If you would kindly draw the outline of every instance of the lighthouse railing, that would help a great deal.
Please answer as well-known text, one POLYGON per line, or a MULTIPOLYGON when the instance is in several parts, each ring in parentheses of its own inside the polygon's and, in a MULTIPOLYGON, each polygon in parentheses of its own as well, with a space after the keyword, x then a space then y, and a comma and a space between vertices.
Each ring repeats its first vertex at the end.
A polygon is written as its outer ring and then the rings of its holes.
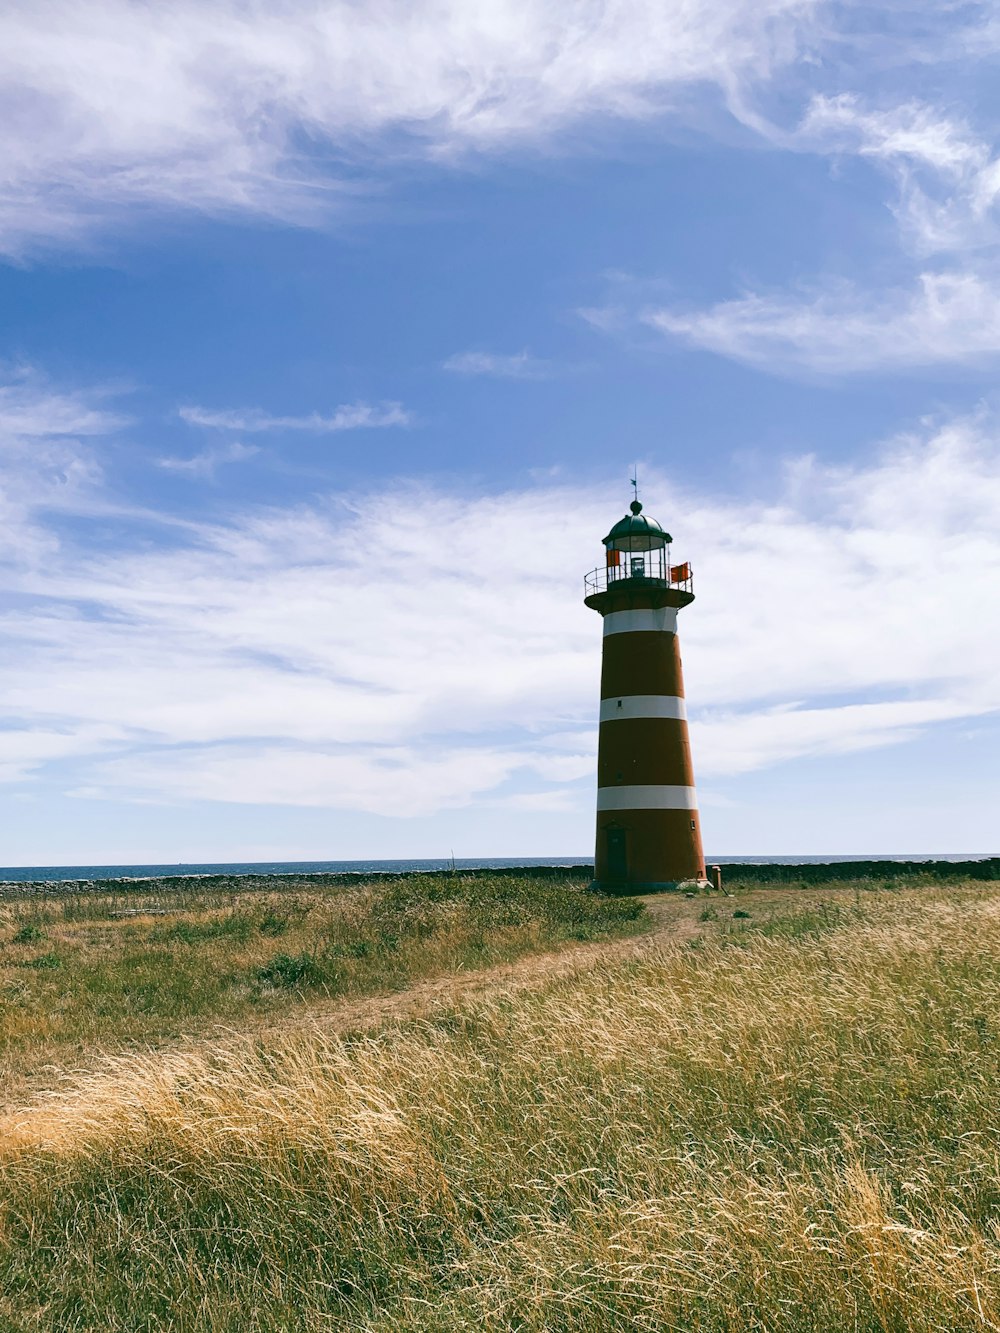
POLYGON ((585 595, 590 596, 617 587, 636 589, 645 587, 672 588, 693 594, 693 571, 689 562, 652 571, 645 567, 641 569, 629 563, 598 568, 585 575, 585 595))

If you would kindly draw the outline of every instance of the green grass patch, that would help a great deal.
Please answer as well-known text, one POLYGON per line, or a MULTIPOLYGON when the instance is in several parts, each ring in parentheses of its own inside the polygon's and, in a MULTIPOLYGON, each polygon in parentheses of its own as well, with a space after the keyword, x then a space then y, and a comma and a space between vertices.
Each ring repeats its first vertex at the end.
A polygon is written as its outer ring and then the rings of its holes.
POLYGON ((232 912, 221 916, 202 919, 185 919, 160 927, 156 927, 149 933, 153 941, 169 943, 176 942, 192 945, 218 940, 230 940, 237 944, 245 944, 259 927, 258 922, 248 912, 232 912))
POLYGON ((312 955, 305 951, 293 956, 283 953, 277 954, 258 970, 257 975, 260 980, 269 984, 289 988, 296 988, 323 983, 329 983, 332 979, 331 969, 322 967, 312 955))
POLYGON ((54 952, 49 952, 24 961, 21 966, 37 970, 51 970, 56 969, 62 966, 62 959, 54 952))
POLYGON ((35 924, 26 924, 16 931, 11 941, 15 944, 33 943, 43 940, 46 934, 44 930, 35 924))

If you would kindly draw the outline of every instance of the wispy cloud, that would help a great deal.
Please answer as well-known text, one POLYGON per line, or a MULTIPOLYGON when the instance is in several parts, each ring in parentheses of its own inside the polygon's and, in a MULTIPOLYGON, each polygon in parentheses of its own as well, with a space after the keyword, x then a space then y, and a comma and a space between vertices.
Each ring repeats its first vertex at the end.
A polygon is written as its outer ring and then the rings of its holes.
POLYGON ((960 116, 911 99, 874 105, 855 94, 813 95, 799 124, 788 132, 761 122, 760 130, 780 149, 859 157, 877 164, 893 183, 888 205, 898 224, 899 255, 894 269, 905 274, 889 286, 881 275, 861 273, 852 278, 825 276, 789 289, 753 290, 705 307, 681 302, 651 304, 634 282, 624 299, 577 311, 581 318, 602 332, 617 336, 644 325, 679 343, 702 349, 781 375, 802 372, 836 375, 909 371, 931 366, 974 367, 994 363, 1000 353, 1000 154, 960 116))
POLYGON ((198 454, 188 457, 162 457, 156 460, 157 467, 199 479, 207 479, 213 476, 220 465, 243 462, 259 454, 259 448, 235 441, 225 446, 207 449, 198 454))
POLYGON ((101 506, 101 466, 90 442, 94 438, 114 433, 127 424, 127 418, 106 406, 110 395, 106 389, 68 390, 56 387, 33 368, 21 367, 0 378, 0 559, 30 564, 51 554, 58 546, 58 539, 44 516, 101 506))
POLYGON ((702 309, 667 307, 646 310, 640 319, 666 337, 780 374, 801 370, 825 374, 857 374, 913 370, 933 365, 954 366, 984 364, 1000 358, 1000 272, 943 271, 921 273, 913 287, 884 292, 841 281, 812 291, 763 295, 752 293, 702 309))
POLYGON ((50 760, 64 759, 70 756, 100 754, 124 739, 126 734, 120 728, 98 725, 74 725, 69 731, 47 731, 39 727, 23 728, 16 726, 0 727, 0 782, 7 783, 18 782, 29 777, 42 765, 50 760))
POLYGON ((217 746, 203 752, 167 751, 105 761, 95 776, 99 784, 90 794, 99 795, 127 788, 165 800, 200 800, 332 808, 378 814, 390 811, 398 817, 412 818, 470 805, 520 771, 533 769, 531 753, 473 746, 355 746, 340 751, 329 744, 321 748, 296 745, 259 745, 248 751, 245 747, 217 746))
POLYGON ((54 387, 41 373, 29 366, 10 369, 0 384, 0 428, 8 437, 31 438, 106 435, 128 424, 127 416, 104 406, 111 393, 105 389, 67 390, 54 387))
POLYGON ((413 424, 413 415, 396 402, 373 404, 360 402, 339 406, 328 416, 315 412, 303 415, 271 415, 258 408, 215 410, 194 406, 184 406, 179 409, 179 416, 189 425, 219 430, 251 433, 299 431, 320 434, 370 428, 405 427, 413 424))
POLYGON ((525 380, 549 378, 554 372, 553 363, 531 356, 527 349, 515 354, 501 354, 478 351, 468 351, 450 356, 443 364, 443 369, 449 372, 472 377, 478 376, 525 380))
POLYGON ((894 106, 874 108, 853 94, 813 98, 796 136, 798 143, 826 152, 853 154, 878 162, 890 173, 898 192, 893 208, 905 241, 921 256, 950 251, 962 252, 995 245, 1000 239, 996 207, 1000 198, 1000 159, 991 145, 965 121, 922 102, 906 101, 894 106))
POLYGON ((0 15, 0 82, 5 90, 0 129, 0 249, 15 255, 41 243, 80 244, 134 212, 151 207, 316 222, 358 194, 359 166, 390 164, 402 155, 442 158, 537 142, 593 116, 641 121, 666 112, 691 119, 696 88, 730 100, 740 84, 765 84, 775 69, 795 62, 826 0, 713 0, 712 4, 664 5, 661 0, 556 0, 544 6, 517 0, 470 5, 459 0, 392 0, 370 7, 334 0, 319 6, 304 0, 250 10, 236 0, 182 0, 170 5, 137 5, 128 0, 97 0, 82 6, 59 0, 7 6, 0 15), (351 170, 338 177, 330 158, 350 159, 351 170))
MULTIPOLYGON (((360 494, 306 506, 258 508, 221 523, 192 524, 151 545, 141 538, 116 552, 80 539, 53 541, 43 560, 9 568, 8 584, 16 596, 3 621, 8 646, 0 664, 0 720, 19 732, 8 777, 88 755, 85 788, 124 799, 271 802, 414 814, 538 793, 533 802, 562 809, 569 789, 589 809, 599 665, 599 623, 580 603, 580 580, 609 521, 604 487, 545 483, 526 490, 468 498, 399 483, 382 487, 376 507, 360 494), (459 559, 439 538, 458 513, 464 535, 459 559)), ((683 625, 699 774, 736 774, 797 758, 899 743, 933 725, 1000 711, 1000 631, 988 608, 1000 583, 1000 426, 983 416, 940 424, 894 441, 870 464, 831 471, 805 458, 789 470, 786 488, 767 509, 671 489, 650 473, 650 508, 677 515, 678 550, 695 560, 701 595, 683 625)))
POLYGON ((695 721, 693 729, 700 771, 707 775, 732 775, 760 770, 765 753, 769 765, 806 756, 827 756, 877 749, 911 740, 933 724, 981 715, 982 701, 929 695, 921 698, 846 704, 835 707, 782 706, 749 711, 708 710, 695 721))

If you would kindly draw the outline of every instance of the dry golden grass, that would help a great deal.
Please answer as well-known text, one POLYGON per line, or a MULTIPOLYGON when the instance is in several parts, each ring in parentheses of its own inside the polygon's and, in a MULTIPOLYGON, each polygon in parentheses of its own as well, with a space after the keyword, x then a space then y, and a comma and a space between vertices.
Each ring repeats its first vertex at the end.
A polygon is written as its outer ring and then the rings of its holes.
POLYGON ((8 1117, 0 1160, 0 1327, 21 1330, 441 1330, 864 1330, 1000 1329, 1000 893, 982 889, 830 897, 827 903, 746 899, 750 918, 733 919, 733 903, 716 904, 699 937, 680 947, 660 941, 525 989, 504 991, 346 1041, 308 1020, 266 1040, 237 1037, 114 1059, 8 1117))

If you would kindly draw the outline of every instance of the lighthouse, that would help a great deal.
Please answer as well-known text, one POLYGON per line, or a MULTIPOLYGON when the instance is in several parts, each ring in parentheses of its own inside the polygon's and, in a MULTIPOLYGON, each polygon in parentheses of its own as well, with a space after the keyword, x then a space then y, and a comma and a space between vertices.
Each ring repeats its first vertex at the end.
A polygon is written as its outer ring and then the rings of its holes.
POLYGON ((677 627, 678 612, 694 600, 692 571, 689 563, 672 564, 670 535, 647 514, 636 496, 627 515, 604 537, 605 564, 585 578, 585 603, 603 618, 603 647, 599 733, 595 886, 611 891, 634 893, 676 888, 687 883, 705 884, 705 869, 688 732, 677 627))

